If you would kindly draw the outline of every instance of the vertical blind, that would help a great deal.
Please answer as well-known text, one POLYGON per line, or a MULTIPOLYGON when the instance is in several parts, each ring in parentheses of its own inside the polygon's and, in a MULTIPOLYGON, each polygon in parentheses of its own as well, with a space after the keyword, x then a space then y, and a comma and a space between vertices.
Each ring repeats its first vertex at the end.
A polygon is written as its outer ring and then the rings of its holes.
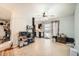
POLYGON ((57 36, 59 32, 59 22, 58 21, 54 21, 53 23, 52 21, 52 34, 53 36, 57 36))

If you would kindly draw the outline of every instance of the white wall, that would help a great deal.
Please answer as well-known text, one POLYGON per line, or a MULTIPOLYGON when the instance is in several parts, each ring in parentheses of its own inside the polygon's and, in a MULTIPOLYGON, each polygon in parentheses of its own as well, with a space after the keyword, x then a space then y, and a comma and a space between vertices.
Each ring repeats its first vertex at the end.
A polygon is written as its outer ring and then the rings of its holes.
POLYGON ((26 11, 22 11, 18 10, 19 11, 14 11, 11 18, 12 18, 11 23, 11 34, 12 32, 11 39, 13 40, 14 44, 15 47, 18 43, 18 33, 21 31, 26 31, 26 25, 32 25, 32 18, 30 14, 26 11), (24 12, 25 12, 25 13, 24 14, 24 12), (26 12, 27 12, 27 13, 26 14, 26 12))
POLYGON ((67 16, 60 18, 59 17, 60 23, 60 33, 64 33, 65 34, 69 37, 75 38, 74 37, 74 16, 72 15, 68 16, 67 16))
POLYGON ((75 12, 75 36, 76 46, 75 47, 78 51, 79 53, 79 4, 77 4, 75 12))
MULTIPOLYGON (((66 16, 58 18, 58 19, 60 22, 59 26, 60 24, 59 28, 60 26, 59 31, 60 34, 63 33, 67 35, 69 37, 74 38, 74 15, 70 15, 66 16)), ((51 21, 55 19, 49 19, 51 21)), ((39 22, 40 22, 40 21, 39 20, 39 22)))
POLYGON ((11 12, 8 10, 0 6, 0 19, 4 19, 8 20, 9 19, 10 21, 11 17, 11 12))

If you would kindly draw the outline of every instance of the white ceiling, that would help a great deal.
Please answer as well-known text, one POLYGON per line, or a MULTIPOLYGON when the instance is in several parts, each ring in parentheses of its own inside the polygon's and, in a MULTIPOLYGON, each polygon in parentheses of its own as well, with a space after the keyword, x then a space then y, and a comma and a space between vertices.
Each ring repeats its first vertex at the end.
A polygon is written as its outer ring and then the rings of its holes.
POLYGON ((0 4, 0 6, 5 8, 14 13, 17 12, 22 12, 22 14, 25 13, 23 14, 27 14, 27 13, 32 15, 33 16, 42 15, 43 12, 46 12, 48 16, 49 15, 54 15, 58 17, 62 17, 70 15, 73 15, 75 11, 75 5, 77 5, 73 3, 67 4, 69 3, 62 3, 64 4, 60 3, 56 4, 58 3, 39 3, 35 4, 31 3, 33 4, 29 3, 11 3, 13 4, 9 3, 5 3, 3 4, 4 3, 0 4))

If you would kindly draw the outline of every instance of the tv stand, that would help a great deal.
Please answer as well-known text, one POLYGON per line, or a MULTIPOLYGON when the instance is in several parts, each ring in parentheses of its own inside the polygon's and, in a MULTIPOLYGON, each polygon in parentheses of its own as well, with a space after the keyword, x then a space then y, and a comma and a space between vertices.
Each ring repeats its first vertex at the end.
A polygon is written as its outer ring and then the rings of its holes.
POLYGON ((27 32, 19 32, 19 42, 18 46, 21 47, 25 46, 33 42, 33 39, 31 37, 31 33, 27 32))

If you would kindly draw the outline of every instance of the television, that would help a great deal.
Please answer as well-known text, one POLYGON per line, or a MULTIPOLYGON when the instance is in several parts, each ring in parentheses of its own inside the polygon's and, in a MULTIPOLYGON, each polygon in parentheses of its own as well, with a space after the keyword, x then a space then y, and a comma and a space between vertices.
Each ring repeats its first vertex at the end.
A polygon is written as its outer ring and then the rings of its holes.
POLYGON ((19 36, 23 36, 27 35, 27 32, 19 32, 19 36))
POLYGON ((29 39, 31 37, 31 33, 29 32, 19 32, 19 36, 27 36, 29 39))

